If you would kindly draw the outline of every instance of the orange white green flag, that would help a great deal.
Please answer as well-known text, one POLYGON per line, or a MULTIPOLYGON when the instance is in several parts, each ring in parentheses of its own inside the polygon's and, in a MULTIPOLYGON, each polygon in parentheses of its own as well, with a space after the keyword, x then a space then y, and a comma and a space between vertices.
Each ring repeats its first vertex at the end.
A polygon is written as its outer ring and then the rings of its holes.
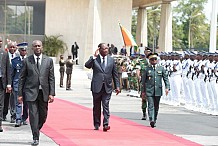
POLYGON ((125 46, 137 46, 137 45, 131 33, 124 27, 119 23, 119 24, 121 31, 123 39, 125 46))

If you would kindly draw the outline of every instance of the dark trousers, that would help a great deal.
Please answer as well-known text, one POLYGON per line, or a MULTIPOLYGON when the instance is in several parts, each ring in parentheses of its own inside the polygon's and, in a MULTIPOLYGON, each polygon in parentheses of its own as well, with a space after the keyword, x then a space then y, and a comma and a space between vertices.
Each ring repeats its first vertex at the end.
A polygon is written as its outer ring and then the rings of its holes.
POLYGON ((101 124, 101 105, 102 103, 103 111, 103 117, 104 115, 103 122, 103 126, 108 125, 109 123, 110 112, 109 109, 109 104, 111 96, 112 93, 109 94, 105 92, 105 91, 104 84, 100 92, 98 93, 96 93, 92 92, 93 98, 93 121, 94 126, 100 126, 101 124))
POLYGON ((28 117, 28 106, 25 95, 23 92, 23 108, 22 121, 26 121, 28 117))
POLYGON ((146 112, 147 104, 147 100, 145 99, 146 100, 142 100, 142 104, 141 107, 143 112, 146 112))
POLYGON ((60 87, 63 86, 64 73, 64 71, 60 71, 60 87))
POLYGON ((4 93, 5 94, 4 97, 4 107, 3 112, 3 116, 5 119, 8 113, 9 105, 10 96, 10 93, 5 93, 5 90, 4 93))
POLYGON ((67 74, 66 87, 67 88, 71 88, 71 75, 73 74, 67 74))
POLYGON ((77 58, 76 63, 78 66, 78 60, 77 56, 78 58, 78 53, 73 53, 73 59, 76 59, 77 58))
POLYGON ((3 115, 4 105, 4 101, 5 89, 3 88, 2 79, 0 76, 0 127, 2 125, 3 115))
POLYGON ((148 101, 148 112, 149 120, 153 122, 156 122, 159 109, 159 105, 160 99, 162 97, 158 96, 154 96, 156 97, 147 97, 148 101))
POLYGON ((32 132, 33 138, 35 140, 39 140, 39 130, 41 129, 47 118, 48 106, 48 102, 44 102, 43 98, 43 94, 42 90, 39 90, 39 93, 37 99, 34 101, 29 101, 27 102, 29 107, 29 114, 30 124, 32 132))

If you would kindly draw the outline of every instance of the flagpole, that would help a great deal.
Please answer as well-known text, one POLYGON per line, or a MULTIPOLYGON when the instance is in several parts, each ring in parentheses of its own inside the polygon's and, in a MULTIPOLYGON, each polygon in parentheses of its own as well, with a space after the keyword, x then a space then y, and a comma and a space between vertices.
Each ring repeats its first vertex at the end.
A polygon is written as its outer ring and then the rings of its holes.
POLYGON ((124 42, 124 37, 122 32, 122 28, 120 23, 118 23, 120 27, 121 32, 123 39, 123 41, 126 48, 125 40, 124 42))

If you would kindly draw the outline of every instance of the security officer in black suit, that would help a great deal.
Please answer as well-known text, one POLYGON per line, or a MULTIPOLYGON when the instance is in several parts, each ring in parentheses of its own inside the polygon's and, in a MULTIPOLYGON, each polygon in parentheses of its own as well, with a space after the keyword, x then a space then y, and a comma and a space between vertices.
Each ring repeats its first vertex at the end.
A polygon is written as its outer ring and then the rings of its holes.
POLYGON ((76 60, 76 65, 78 65, 78 53, 79 45, 78 47, 77 42, 75 42, 73 46, 72 44, 71 50, 73 57, 74 60, 76 60))
POLYGON ((68 56, 68 59, 66 61, 66 72, 67 76, 66 85, 66 90, 72 90, 71 87, 71 78, 73 67, 73 63, 74 65, 72 58, 72 56, 68 56))
POLYGON ((63 55, 60 55, 59 65, 60 67, 59 71, 60 73, 60 87, 63 87, 63 81, 65 69, 65 63, 63 55))
POLYGON ((158 54, 156 53, 151 53, 146 57, 148 57, 150 64, 146 67, 144 72, 142 76, 142 81, 141 94, 142 98, 147 99, 148 103, 148 114, 150 122, 150 126, 153 128, 154 128, 156 123, 159 107, 160 97, 161 99, 162 93, 162 80, 164 81, 165 85, 165 89, 166 95, 168 94, 170 87, 169 81, 168 78, 167 73, 163 66, 159 65, 157 65, 157 60, 158 54))

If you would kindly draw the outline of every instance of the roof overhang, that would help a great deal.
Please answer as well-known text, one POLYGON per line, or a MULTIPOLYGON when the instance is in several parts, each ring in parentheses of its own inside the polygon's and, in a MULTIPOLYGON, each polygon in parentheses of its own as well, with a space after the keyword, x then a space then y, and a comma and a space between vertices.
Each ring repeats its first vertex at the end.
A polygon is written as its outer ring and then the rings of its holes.
POLYGON ((132 3, 132 8, 145 7, 147 7, 160 4, 165 3, 169 3, 173 1, 176 1, 174 0, 133 0, 132 3))

